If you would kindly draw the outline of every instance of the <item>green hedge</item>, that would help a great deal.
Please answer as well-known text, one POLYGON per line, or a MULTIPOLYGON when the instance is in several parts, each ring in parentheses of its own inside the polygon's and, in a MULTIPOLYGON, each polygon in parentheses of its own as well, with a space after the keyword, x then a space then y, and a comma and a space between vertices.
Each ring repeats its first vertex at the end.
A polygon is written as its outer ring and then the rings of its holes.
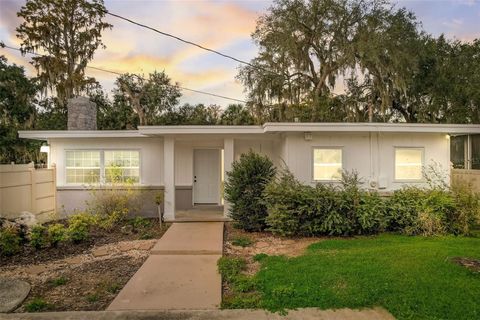
POLYGON ((283 171, 276 177, 276 169, 268 158, 250 151, 233 164, 233 170, 229 173, 225 191, 226 198, 231 204, 230 214, 236 226, 248 231, 258 231, 266 229, 276 234, 284 236, 312 236, 331 235, 340 236, 366 234, 374 234, 384 231, 391 231, 411 235, 430 235, 445 234, 468 235, 480 220, 480 198, 469 185, 455 184, 449 187, 443 183, 444 179, 428 178, 428 189, 409 186, 396 191, 389 197, 381 197, 377 192, 364 190, 361 186, 361 182, 356 172, 344 172, 340 184, 319 184, 312 186, 301 184, 289 171, 283 171))
POLYGON ((342 186, 338 187, 328 184, 318 184, 314 187, 302 184, 288 172, 283 172, 279 178, 269 184, 266 188, 264 195, 267 206, 268 216, 266 220, 270 230, 274 233, 285 236, 293 236, 297 235, 306 236, 335 235, 370 234, 384 230, 386 226, 386 205, 377 193, 371 193, 361 190, 356 173, 344 174, 342 186))

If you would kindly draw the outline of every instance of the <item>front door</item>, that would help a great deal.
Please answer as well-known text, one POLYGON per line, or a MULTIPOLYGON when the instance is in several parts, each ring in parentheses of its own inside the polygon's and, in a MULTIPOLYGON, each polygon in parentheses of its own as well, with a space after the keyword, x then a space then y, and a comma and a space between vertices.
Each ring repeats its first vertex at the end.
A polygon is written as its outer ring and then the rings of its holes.
POLYGON ((195 149, 194 152, 194 204, 218 204, 220 197, 220 182, 221 178, 220 173, 220 159, 221 155, 219 149, 195 149))

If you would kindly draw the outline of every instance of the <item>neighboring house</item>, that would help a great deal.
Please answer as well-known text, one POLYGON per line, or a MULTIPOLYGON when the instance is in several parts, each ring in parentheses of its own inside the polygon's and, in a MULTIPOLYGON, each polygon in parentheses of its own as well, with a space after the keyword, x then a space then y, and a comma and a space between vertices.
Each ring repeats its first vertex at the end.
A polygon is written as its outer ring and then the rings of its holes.
MULTIPOLYGON (((154 192, 165 189, 165 218, 174 220, 176 210, 185 210, 197 204, 222 204, 222 181, 232 166, 232 162, 251 149, 268 156, 278 167, 285 166, 302 182, 308 184, 338 182, 341 170, 356 170, 363 179, 367 188, 388 192, 400 188, 406 184, 425 185, 422 169, 432 163, 446 171, 450 169, 450 136, 480 134, 480 125, 432 124, 339 123, 266 123, 261 126, 143 126, 136 130, 114 131, 80 130, 52 131, 21 131, 20 138, 46 140, 50 148, 48 160, 50 166, 55 164, 57 169, 57 194, 58 208, 64 207, 67 212, 82 208, 89 195, 88 189, 99 183, 108 183, 108 169, 113 165, 120 167, 122 176, 136 182, 138 187, 154 192)), ((145 212, 155 215, 155 208, 152 204, 145 212)))

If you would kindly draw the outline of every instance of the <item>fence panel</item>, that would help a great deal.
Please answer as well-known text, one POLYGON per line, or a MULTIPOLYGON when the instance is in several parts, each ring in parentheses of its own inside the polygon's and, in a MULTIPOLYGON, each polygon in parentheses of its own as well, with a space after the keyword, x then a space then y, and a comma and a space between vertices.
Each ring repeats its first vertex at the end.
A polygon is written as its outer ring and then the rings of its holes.
POLYGON ((452 169, 451 176, 452 181, 453 183, 458 182, 464 182, 470 184, 472 188, 473 189, 477 192, 480 192, 480 170, 455 169, 452 169))
POLYGON ((34 214, 38 221, 42 222, 56 218, 56 183, 55 179, 56 175, 55 168, 45 169, 35 169, 33 164, 19 165, 15 164, 7 165, 0 165, 0 217, 4 217, 12 219, 18 217, 24 212, 28 212, 34 214))

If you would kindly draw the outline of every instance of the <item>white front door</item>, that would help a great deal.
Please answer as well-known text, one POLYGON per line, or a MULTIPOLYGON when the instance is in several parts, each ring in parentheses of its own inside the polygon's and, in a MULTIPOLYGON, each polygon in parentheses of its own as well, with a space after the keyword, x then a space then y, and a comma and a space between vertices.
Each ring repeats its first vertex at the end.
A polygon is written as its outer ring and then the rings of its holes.
POLYGON ((220 182, 221 178, 220 171, 221 170, 220 163, 221 154, 219 149, 194 149, 194 186, 193 190, 194 196, 194 204, 219 204, 220 200, 220 182))

